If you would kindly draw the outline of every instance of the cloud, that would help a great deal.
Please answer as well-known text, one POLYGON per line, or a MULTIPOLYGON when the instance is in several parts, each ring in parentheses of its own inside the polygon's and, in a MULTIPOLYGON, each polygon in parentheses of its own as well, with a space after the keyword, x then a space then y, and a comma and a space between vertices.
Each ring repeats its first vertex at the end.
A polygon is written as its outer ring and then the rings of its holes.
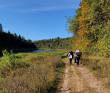
POLYGON ((21 4, 15 3, 4 3, 2 4, 1 2, 0 6, 0 10, 2 8, 6 8, 18 6, 21 4))
POLYGON ((11 1, 7 0, 4 0, 0 2, 0 9, 8 8, 17 7, 24 4, 26 3, 19 2, 19 0, 16 2, 16 0, 9 0, 11 1))
POLYGON ((19 12, 29 13, 30 12, 36 12, 45 11, 58 10, 71 9, 78 8, 78 6, 71 5, 67 5, 65 6, 57 6, 51 7, 39 8, 35 8, 24 10, 19 10, 19 12))
POLYGON ((3 29, 4 31, 8 31, 10 29, 3 29))
POLYGON ((0 9, 3 8, 12 6, 10 5, 0 5, 0 9))
POLYGON ((0 4, 0 9, 6 8, 5 9, 5 10, 9 10, 14 11, 26 13, 34 12, 47 11, 58 10, 71 9, 75 9, 73 8, 77 9, 80 1, 82 0, 53 0, 55 1, 51 0, 45 0, 47 1, 43 0, 18 0, 16 3, 15 0, 10 0, 10 2, 7 0, 4 1, 3 0, 0 4))

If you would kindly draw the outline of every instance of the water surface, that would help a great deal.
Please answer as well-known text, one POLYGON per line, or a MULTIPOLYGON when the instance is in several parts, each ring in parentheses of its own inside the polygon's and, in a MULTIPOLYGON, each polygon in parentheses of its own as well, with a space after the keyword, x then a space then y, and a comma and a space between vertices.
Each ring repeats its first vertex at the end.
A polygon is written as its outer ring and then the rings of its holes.
POLYGON ((47 52, 52 52, 56 50, 35 50, 31 52, 42 52, 46 51, 47 52))

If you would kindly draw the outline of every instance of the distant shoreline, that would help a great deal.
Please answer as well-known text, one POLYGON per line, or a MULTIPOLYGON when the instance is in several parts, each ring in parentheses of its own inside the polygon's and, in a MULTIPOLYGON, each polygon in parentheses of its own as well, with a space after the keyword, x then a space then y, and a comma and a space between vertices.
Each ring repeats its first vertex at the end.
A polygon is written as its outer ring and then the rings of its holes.
MULTIPOLYGON (((12 48, 8 49, 5 49, 9 52, 11 51, 9 50, 13 50, 13 53, 22 53, 31 52, 35 50, 39 50, 36 48, 19 48, 11 49, 12 48)), ((2 54, 2 51, 0 51, 0 59, 3 55, 2 54)), ((3 50, 5 50, 4 48, 3 50)))

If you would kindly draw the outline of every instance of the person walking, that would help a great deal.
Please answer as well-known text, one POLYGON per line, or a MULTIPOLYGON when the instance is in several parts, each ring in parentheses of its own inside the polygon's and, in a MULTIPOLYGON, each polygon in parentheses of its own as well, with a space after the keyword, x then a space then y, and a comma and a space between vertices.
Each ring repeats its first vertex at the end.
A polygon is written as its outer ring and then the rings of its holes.
POLYGON ((68 55, 69 55, 70 66, 71 65, 72 65, 73 53, 71 50, 68 55))
POLYGON ((67 52, 65 57, 68 57, 68 53, 67 52))
POLYGON ((79 66, 79 61, 82 55, 82 52, 80 50, 76 50, 75 55, 74 53, 75 60, 74 58, 74 63, 78 64, 76 65, 79 66))

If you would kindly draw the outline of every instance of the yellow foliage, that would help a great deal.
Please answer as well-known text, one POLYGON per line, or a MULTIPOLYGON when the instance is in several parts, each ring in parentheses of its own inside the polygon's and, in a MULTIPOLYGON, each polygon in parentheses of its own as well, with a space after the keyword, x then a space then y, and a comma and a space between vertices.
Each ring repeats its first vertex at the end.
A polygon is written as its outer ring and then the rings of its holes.
POLYGON ((78 21, 81 23, 83 23, 91 18, 88 17, 84 18, 86 17, 80 17, 78 21))
POLYGON ((86 36, 87 34, 88 32, 89 34, 89 24, 86 22, 91 19, 87 16, 86 15, 87 11, 91 8, 87 5, 87 2, 83 1, 85 0, 82 0, 81 7, 81 14, 82 16, 78 19, 80 20, 78 20, 80 24, 78 32, 78 35, 82 36, 86 36))
POLYGON ((90 8, 87 4, 87 2, 83 0, 82 0, 81 7, 82 7, 81 10, 81 15, 85 15, 90 8))
POLYGON ((89 33, 89 29, 88 31, 89 26, 84 24, 83 24, 79 26, 78 35, 82 36, 86 36, 87 33, 89 33))
POLYGON ((78 31, 78 35, 83 36, 84 36, 85 32, 84 34, 84 30, 80 29, 78 31))
POLYGON ((90 31, 79 29, 78 31, 78 35, 82 36, 86 36, 86 34, 90 31))
POLYGON ((82 51, 83 53, 85 51, 90 41, 84 38, 81 39, 73 41, 75 42, 75 46, 77 50, 78 49, 82 51))

